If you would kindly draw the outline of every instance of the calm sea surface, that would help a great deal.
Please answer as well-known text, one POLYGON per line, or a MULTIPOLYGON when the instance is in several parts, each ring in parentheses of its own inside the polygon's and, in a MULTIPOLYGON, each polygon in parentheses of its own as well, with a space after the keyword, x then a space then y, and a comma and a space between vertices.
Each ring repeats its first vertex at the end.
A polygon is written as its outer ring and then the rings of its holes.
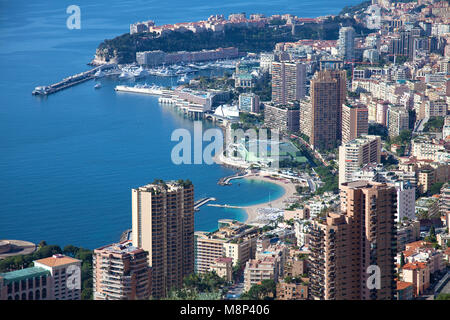
MULTIPOLYGON (((283 195, 282 188, 274 184, 244 180, 227 187, 218 186, 216 180, 233 172, 217 165, 200 165, 178 166, 171 163, 170 151, 176 143, 170 141, 170 134, 177 128, 185 128, 193 132, 193 122, 182 117, 167 107, 161 107, 155 97, 132 94, 116 94, 113 89, 118 80, 102 79, 102 89, 94 90, 94 81, 89 81, 45 98, 34 97, 30 93, 35 86, 53 83, 65 77, 88 69, 87 63, 92 59, 96 48, 102 40, 128 32, 130 23, 151 19, 160 24, 203 19, 212 14, 227 14, 239 12, 273 14, 288 12, 305 18, 338 13, 343 6, 359 3, 359 0, 341 1, 326 0, 306 1, 206 1, 202 0, 184 1, 177 0, 159 1, 55 1, 0 1, 0 239, 19 239, 37 242, 42 240, 63 246, 69 244, 91 248, 117 241, 121 232, 131 226, 131 189, 150 182, 156 178, 169 179, 191 179, 195 187, 196 198, 215 196, 219 203, 242 205, 263 202, 283 195), (66 26, 66 8, 73 3, 81 7, 81 30, 68 30, 66 26)), ((212 208, 205 206, 196 215, 196 230, 214 230, 220 217, 245 220, 246 216, 242 210, 212 208)), ((149 78, 148 82, 168 84, 169 79, 149 78)), ((204 129, 212 126, 205 122, 204 129)))

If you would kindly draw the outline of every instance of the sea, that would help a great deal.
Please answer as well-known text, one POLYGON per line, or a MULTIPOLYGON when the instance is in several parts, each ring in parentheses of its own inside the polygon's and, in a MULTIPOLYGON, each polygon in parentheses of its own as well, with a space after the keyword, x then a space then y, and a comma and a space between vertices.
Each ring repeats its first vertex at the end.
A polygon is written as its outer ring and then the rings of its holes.
MULTIPOLYGON (((161 24, 201 20, 215 14, 247 13, 278 14, 289 13, 302 17, 312 17, 338 13, 344 6, 358 4, 359 0, 336 1, 332 0, 299 1, 273 0, 269 2, 237 0, 221 1, 213 0, 167 1, 119 0, 77 1, 55 0, 44 1, 0 0, 0 239, 16 239, 37 242, 44 240, 48 243, 63 246, 70 244, 92 249, 118 241, 122 232, 131 227, 131 189, 150 183, 155 179, 190 179, 195 185, 195 198, 215 197, 219 203, 241 206, 265 202, 281 196, 285 190, 275 184, 245 179, 235 180, 231 186, 220 186, 216 184, 220 178, 232 174, 233 170, 214 164, 175 165, 171 160, 171 151, 177 142, 171 140, 172 131, 182 127, 193 133, 193 121, 185 118, 169 107, 159 105, 156 97, 125 93, 117 93, 113 90, 120 80, 101 78, 102 89, 94 89, 95 80, 88 81, 44 98, 30 95, 35 86, 52 84, 66 77, 90 69, 87 63, 91 61, 100 42, 128 32, 130 23, 149 20, 161 24), (72 13, 66 11, 71 4, 80 7, 80 29, 69 29, 66 22, 72 13)), ((210 231, 217 229, 217 219, 228 218, 246 221, 244 210, 203 206, 195 215, 195 230, 210 231)), ((150 77, 148 83, 164 84, 173 80, 150 77)), ((203 122, 203 130, 213 127, 211 123, 203 122)))

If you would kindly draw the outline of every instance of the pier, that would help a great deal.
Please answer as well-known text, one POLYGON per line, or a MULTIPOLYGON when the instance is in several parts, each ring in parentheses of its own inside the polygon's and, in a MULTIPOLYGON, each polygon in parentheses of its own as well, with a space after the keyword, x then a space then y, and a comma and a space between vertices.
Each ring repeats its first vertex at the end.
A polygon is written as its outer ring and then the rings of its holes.
POLYGON ((216 201, 216 198, 212 197, 207 197, 209 198, 204 198, 200 199, 194 203, 194 210, 197 211, 198 211, 200 207, 206 204, 211 201, 216 201))
POLYGON ((245 208, 241 206, 237 206, 225 204, 208 204, 207 206, 215 207, 226 208, 240 209, 244 209, 245 208))
POLYGON ((116 64, 107 64, 105 65, 99 66, 81 73, 65 78, 61 81, 47 86, 39 86, 35 88, 32 92, 33 95, 42 95, 46 96, 81 83, 95 78, 95 74, 99 71, 110 69, 116 67, 116 64))
POLYGON ((246 175, 246 171, 240 171, 230 176, 224 177, 220 179, 219 180, 217 184, 220 185, 231 185, 231 180, 238 179, 243 177, 246 175))

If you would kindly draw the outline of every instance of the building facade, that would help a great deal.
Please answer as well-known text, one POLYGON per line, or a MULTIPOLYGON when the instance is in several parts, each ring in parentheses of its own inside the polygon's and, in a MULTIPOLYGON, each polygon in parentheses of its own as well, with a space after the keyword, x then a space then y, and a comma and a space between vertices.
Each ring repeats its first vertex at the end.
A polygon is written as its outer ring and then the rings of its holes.
POLYGON ((359 104, 342 104, 342 143, 346 143, 362 135, 368 135, 368 109, 365 105, 359 104))
POLYGON ((380 163, 381 159, 381 140, 379 136, 367 135, 366 136, 362 136, 340 146, 339 149, 339 184, 352 180, 352 176, 356 171, 360 170, 361 166, 370 163, 380 163))
POLYGON ((305 95, 306 67, 303 63, 293 62, 281 62, 272 62, 272 102, 275 104, 286 105, 287 103, 297 101, 303 98, 305 95))
POLYGON ((191 181, 166 182, 160 181, 132 190, 132 236, 133 246, 143 249, 149 253, 149 263, 152 269, 152 297, 157 298, 164 297, 173 288, 180 288, 184 277, 194 272, 194 188, 191 181))
POLYGON ((151 295, 151 269, 148 263, 148 252, 133 246, 130 240, 125 242, 104 246, 94 250, 93 261, 93 278, 94 300, 148 300, 151 295))
POLYGON ((394 278, 396 246, 395 237, 395 209, 396 193, 394 188, 382 183, 370 183, 366 181, 359 181, 341 185, 341 203, 345 204, 345 209, 340 213, 329 213, 324 221, 315 220, 310 232, 311 236, 310 244, 311 252, 308 263, 310 283, 310 293, 313 299, 320 300, 324 299, 329 300, 389 300, 394 298, 396 287, 394 278), (378 277, 378 284, 374 285, 370 276, 374 274, 378 277))

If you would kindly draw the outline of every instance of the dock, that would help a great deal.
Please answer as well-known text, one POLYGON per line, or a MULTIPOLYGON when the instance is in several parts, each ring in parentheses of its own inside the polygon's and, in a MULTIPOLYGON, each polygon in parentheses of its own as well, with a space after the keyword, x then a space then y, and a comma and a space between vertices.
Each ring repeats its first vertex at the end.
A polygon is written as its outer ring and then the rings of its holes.
POLYGON ((99 71, 110 69, 116 67, 116 64, 104 64, 106 65, 99 66, 78 74, 65 78, 61 81, 47 86, 39 86, 35 88, 32 92, 33 95, 41 95, 46 96, 76 85, 95 78, 95 74, 99 71))
POLYGON ((206 197, 208 198, 203 198, 196 201, 195 200, 194 206, 194 210, 197 211, 198 211, 200 207, 206 204, 211 201, 216 201, 216 198, 212 197, 206 197))
POLYGON ((226 208, 240 209, 244 209, 245 208, 241 206, 237 206, 225 204, 208 204, 207 206, 215 207, 226 208))
POLYGON ((220 185, 231 185, 231 180, 238 179, 243 177, 246 175, 246 171, 240 171, 230 176, 224 177, 220 179, 219 180, 217 184, 220 185))

